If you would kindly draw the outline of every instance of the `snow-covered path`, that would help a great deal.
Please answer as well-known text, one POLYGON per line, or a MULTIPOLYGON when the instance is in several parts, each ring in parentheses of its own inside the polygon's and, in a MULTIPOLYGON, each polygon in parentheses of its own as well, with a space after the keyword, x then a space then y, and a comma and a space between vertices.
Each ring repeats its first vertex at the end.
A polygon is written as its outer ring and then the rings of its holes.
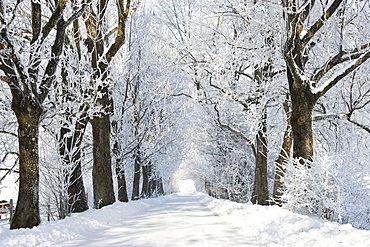
POLYGON ((96 230, 76 239, 66 242, 60 243, 59 246, 165 246, 259 246, 248 241, 246 237, 236 228, 226 223, 200 202, 198 197, 182 194, 174 194, 169 196, 160 198, 153 205, 147 204, 147 209, 127 218, 122 222, 112 222, 112 224, 96 230))
POLYGON ((162 197, 122 203, 118 202, 98 210, 91 209, 79 214, 74 214, 66 219, 49 222, 43 222, 40 226, 29 229, 9 230, 9 224, 7 220, 0 220, 0 247, 44 247, 57 246, 61 247, 84 246, 119 246, 132 247, 143 246, 147 247, 178 246, 184 247, 203 246, 215 247, 240 246, 285 247, 370 247, 370 231, 354 229, 350 224, 343 225, 293 213, 285 209, 274 206, 262 206, 237 203, 219 199, 212 198, 204 194, 196 192, 192 194, 173 194, 162 197))

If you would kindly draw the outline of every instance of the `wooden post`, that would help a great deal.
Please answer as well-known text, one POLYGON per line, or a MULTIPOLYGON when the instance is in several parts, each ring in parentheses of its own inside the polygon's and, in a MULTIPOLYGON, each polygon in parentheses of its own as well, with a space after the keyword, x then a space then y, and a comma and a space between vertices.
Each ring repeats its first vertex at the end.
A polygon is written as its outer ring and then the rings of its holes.
POLYGON ((9 209, 10 213, 10 217, 9 221, 11 224, 13 217, 13 199, 10 199, 10 205, 9 209))

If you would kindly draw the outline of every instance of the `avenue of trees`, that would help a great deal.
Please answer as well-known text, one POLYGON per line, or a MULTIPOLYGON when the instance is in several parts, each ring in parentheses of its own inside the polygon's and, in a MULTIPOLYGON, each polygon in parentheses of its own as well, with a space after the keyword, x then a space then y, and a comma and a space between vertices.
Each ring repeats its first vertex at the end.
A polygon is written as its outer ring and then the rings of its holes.
POLYGON ((269 1, 247 0, 210 1, 206 0, 131 1, 87 0, 0 0, 0 184, 10 176, 17 176, 19 183, 18 200, 11 229, 37 226, 40 222, 40 208, 52 204, 57 210, 59 220, 75 212, 84 212, 91 204, 97 210, 118 200, 123 202, 162 195, 172 191, 170 184, 180 169, 198 178, 209 195, 239 202, 282 206, 297 212, 308 212, 329 220, 352 223, 365 229, 369 210, 367 185, 370 130, 370 77, 370 2, 365 0, 277 0, 269 1))

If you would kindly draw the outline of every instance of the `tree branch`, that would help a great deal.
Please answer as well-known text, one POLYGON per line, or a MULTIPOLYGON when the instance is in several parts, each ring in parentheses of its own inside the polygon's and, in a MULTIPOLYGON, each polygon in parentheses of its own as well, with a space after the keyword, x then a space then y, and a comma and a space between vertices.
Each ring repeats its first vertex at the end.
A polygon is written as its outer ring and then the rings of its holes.
POLYGON ((241 71, 235 71, 235 73, 245 76, 252 80, 254 80, 253 76, 252 76, 249 74, 245 73, 241 71))
MULTIPOLYGON (((13 169, 15 168, 15 167, 18 163, 18 158, 17 158, 14 163, 12 167, 10 168, 0 168, 0 170, 2 170, 7 171, 3 177, 1 177, 0 182, 1 184, 1 181, 5 179, 5 177, 13 171, 13 172, 18 173, 20 172, 13 169)), ((19 154, 14 152, 10 152, 6 154, 5 157, 4 157, 2 162, 4 162, 7 156, 7 155, 12 154, 18 155, 19 154)))
POLYGON ((121 48, 125 41, 125 37, 126 23, 128 19, 131 6, 131 0, 127 0, 126 2, 126 6, 124 6, 123 1, 117 1, 118 15, 118 21, 117 34, 115 38, 115 40, 111 45, 108 50, 105 57, 108 64, 109 64, 120 48, 121 48))
MULTIPOLYGON (((61 15, 58 19, 56 36, 52 48, 51 53, 51 57, 46 67, 44 76, 40 86, 40 92, 38 96, 39 102, 43 102, 47 95, 52 82, 55 76, 55 74, 60 57, 63 50, 65 39, 65 31, 68 25, 81 16, 90 4, 92 0, 88 0, 78 11, 69 18, 67 22, 65 22, 61 15)), ((65 6, 65 0, 61 0, 57 4, 64 2, 65 6)), ((49 19, 52 19, 53 15, 52 17, 49 19)), ((55 11, 53 14, 54 15, 55 11)))
POLYGON ((355 121, 350 119, 349 117, 348 121, 354 124, 362 129, 366 131, 370 134, 370 127, 366 126, 355 121))
POLYGON ((39 3, 32 1, 31 6, 32 10, 31 11, 32 19, 31 17, 32 33, 32 37, 31 44, 33 44, 38 38, 40 34, 41 30, 41 6, 39 3))
POLYGON ((220 119, 220 114, 218 108, 217 110, 217 105, 215 105, 214 107, 214 111, 215 109, 217 115, 217 119, 216 120, 219 125, 223 128, 227 129, 228 130, 245 140, 249 143, 252 144, 252 142, 248 137, 244 136, 241 132, 234 129, 228 125, 222 123, 220 119))
POLYGON ((0 0, 0 24, 3 25, 5 24, 4 13, 4 7, 3 0, 0 0))
POLYGON ((370 58, 370 50, 360 56, 354 63, 345 69, 340 73, 332 78, 326 86, 324 86, 324 88, 315 93, 316 97, 320 97, 322 96, 334 86, 342 79, 346 76, 352 72, 360 66, 370 58))
POLYGON ((65 23, 66 26, 68 26, 73 22, 79 18, 87 9, 90 5, 92 1, 93 0, 88 0, 83 4, 82 4, 81 8, 75 12, 74 13, 73 15, 69 17, 65 23))
POLYGON ((301 41, 303 43, 303 47, 305 47, 307 44, 312 38, 321 28, 325 23, 335 12, 343 1, 344 0, 335 0, 323 14, 311 27, 301 41))
POLYGON ((178 94, 173 94, 168 96, 185 96, 191 98, 193 97, 185 93, 180 93, 178 94))
POLYGON ((312 117, 312 120, 315 121, 325 120, 332 119, 339 119, 343 120, 344 119, 348 119, 348 115, 346 114, 323 114, 325 115, 320 115, 312 117))
POLYGON ((55 74, 59 60, 61 54, 63 49, 65 38, 65 30, 66 28, 65 23, 63 19, 59 19, 57 26, 57 32, 52 48, 51 53, 51 57, 46 67, 44 77, 40 86, 40 92, 38 96, 38 98, 39 102, 43 102, 47 95, 49 91, 51 84, 55 77, 55 74))
POLYGON ((43 28, 42 31, 42 35, 41 42, 45 40, 45 39, 49 34, 54 27, 56 26, 59 21, 63 16, 64 9, 66 8, 66 0, 59 0, 56 7, 49 20, 43 28))
POLYGON ((311 78, 311 81, 317 82, 330 70, 337 65, 348 61, 360 58, 365 52, 366 54, 366 49, 370 47, 370 43, 368 43, 363 45, 358 48, 351 50, 340 51, 338 54, 333 57, 330 57, 327 61, 321 68, 317 69, 311 78))
POLYGON ((11 135, 15 137, 18 137, 18 135, 14 133, 3 130, 0 130, 0 134, 7 134, 11 135))
POLYGON ((297 10, 299 17, 299 24, 302 25, 303 25, 304 21, 305 23, 309 15, 311 10, 315 3, 315 0, 306 0, 302 5, 298 11, 297 10))

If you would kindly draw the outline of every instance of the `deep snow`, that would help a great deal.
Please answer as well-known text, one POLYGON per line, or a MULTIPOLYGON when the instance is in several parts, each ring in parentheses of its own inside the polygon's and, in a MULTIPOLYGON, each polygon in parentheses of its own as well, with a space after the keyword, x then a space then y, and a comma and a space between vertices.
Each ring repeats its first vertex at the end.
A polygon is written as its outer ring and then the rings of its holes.
POLYGON ((5 220, 1 220, 0 231, 0 246, 142 246, 237 246, 350 246, 370 246, 370 231, 358 230, 349 225, 343 225, 324 221, 297 214, 275 206, 269 207, 241 204, 212 198, 202 193, 190 193, 186 194, 173 194, 158 198, 137 201, 126 203, 116 203, 98 210, 91 209, 86 212, 72 215, 64 220, 49 222, 44 222, 39 226, 32 229, 9 230, 9 225, 5 220))

